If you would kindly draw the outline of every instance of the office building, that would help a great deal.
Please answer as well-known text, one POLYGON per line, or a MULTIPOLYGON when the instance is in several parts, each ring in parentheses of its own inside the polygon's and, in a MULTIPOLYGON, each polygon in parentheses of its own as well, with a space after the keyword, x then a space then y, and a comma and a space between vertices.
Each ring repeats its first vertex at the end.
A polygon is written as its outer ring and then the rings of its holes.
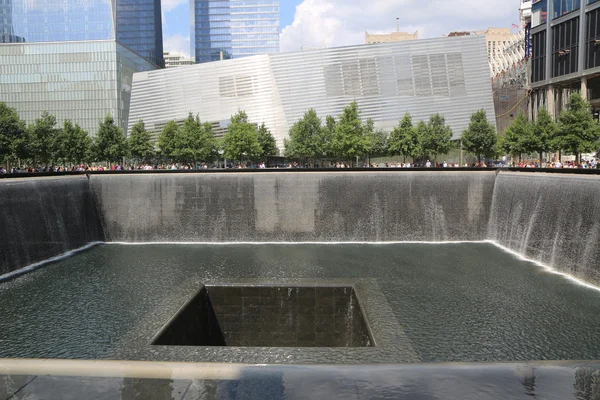
POLYGON ((190 36, 191 40, 191 52, 197 63, 207 62, 263 54, 279 53, 279 0, 190 0, 191 28, 190 36))
POLYGON ((418 40, 418 31, 411 33, 405 32, 393 32, 389 34, 370 34, 367 32, 365 32, 365 44, 383 43, 396 42, 400 41, 413 40, 418 40))
POLYGON ((155 69, 162 65, 162 33, 159 0, 0 0, 0 31, 4 38, 0 44, 0 86, 1 100, 17 110, 25 121, 34 122, 44 110, 54 114, 61 123, 65 119, 70 119, 94 135, 98 126, 98 120, 111 113, 121 128, 127 127, 133 72, 155 69))
POLYGON ((272 131, 280 150, 291 126, 311 107, 323 118, 328 115, 338 116, 346 105, 355 100, 359 103, 362 119, 372 118, 377 128, 391 131, 406 112, 411 112, 414 121, 427 120, 433 113, 442 113, 453 130, 455 140, 469 124, 472 113, 484 108, 491 123, 496 122, 486 54, 485 38, 481 36, 464 37, 432 39, 321 49, 273 55, 263 55, 195 65, 190 67, 134 73, 130 126, 137 120, 143 120, 156 138, 169 121, 183 122, 190 112, 197 114, 203 122, 225 129, 231 116, 239 110, 246 110, 251 123, 264 124, 272 131))
POLYGON ((531 117, 535 119, 539 108, 546 108, 555 116, 559 115, 572 91, 577 90, 591 103, 596 113, 600 110, 600 0, 534 0, 532 4, 531 17, 532 65, 531 82, 532 94, 531 117))
POLYGON ((189 65, 194 65, 195 63, 194 58, 186 57, 182 55, 169 53, 170 52, 164 52, 163 55, 165 66, 165 68, 171 68, 189 65))

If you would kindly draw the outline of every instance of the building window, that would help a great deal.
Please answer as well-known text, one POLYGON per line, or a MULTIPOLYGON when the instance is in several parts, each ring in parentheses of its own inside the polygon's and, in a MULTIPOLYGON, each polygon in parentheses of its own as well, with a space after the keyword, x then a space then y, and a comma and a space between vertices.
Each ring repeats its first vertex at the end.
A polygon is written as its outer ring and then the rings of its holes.
POLYGON ((546 31, 542 31, 533 35, 532 40, 532 82, 537 82, 542 81, 546 79, 546 31))
POLYGON ((586 51, 586 69, 600 67, 600 9, 597 9, 587 14, 587 31, 586 38, 587 36, 586 51))
POLYGON ((579 18, 574 18, 558 25, 552 28, 552 77, 556 77, 570 74, 578 71, 578 54, 579 32, 579 18))
POLYGON ((534 2, 532 6, 532 27, 535 27, 547 23, 547 0, 540 0, 542 1, 534 2))
POLYGON ((555 19, 579 9, 581 4, 581 0, 554 0, 553 19, 555 19))

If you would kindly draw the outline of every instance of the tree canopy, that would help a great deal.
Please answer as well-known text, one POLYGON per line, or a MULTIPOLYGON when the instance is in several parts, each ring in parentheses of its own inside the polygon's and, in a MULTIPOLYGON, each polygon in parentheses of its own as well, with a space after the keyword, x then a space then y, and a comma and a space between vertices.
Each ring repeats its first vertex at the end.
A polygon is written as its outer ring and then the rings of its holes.
POLYGON ((215 139, 212 131, 212 127, 210 123, 201 124, 199 116, 194 116, 190 113, 184 122, 183 126, 177 129, 175 136, 175 146, 172 155, 175 159, 181 162, 207 160, 212 157, 215 144, 215 139))
POLYGON ((494 126, 490 124, 487 118, 485 110, 481 109, 473 114, 468 128, 464 131, 461 139, 463 147, 465 150, 478 156, 478 161, 481 162, 482 157, 491 157, 495 154, 497 141, 497 136, 494 126))
POLYGON ((506 153, 517 157, 518 157, 520 161, 523 153, 528 153, 537 149, 537 141, 534 135, 533 128, 527 119, 524 114, 520 113, 506 130, 504 136, 500 139, 501 147, 506 153))
POLYGON ((26 124, 20 119, 16 109, 7 106, 5 102, 0 102, 0 162, 6 159, 13 160, 22 156, 23 151, 21 151, 27 141, 26 137, 26 124))
POLYGON ((95 161, 119 162, 127 153, 127 142, 124 136, 121 128, 116 125, 112 116, 108 114, 103 121, 100 122, 98 132, 94 142, 95 161))
POLYGON ((58 142, 59 130, 56 126, 56 118, 45 110, 39 119, 36 119, 36 121, 28 126, 29 138, 29 148, 31 156, 36 162, 48 166, 54 159, 55 161, 58 151, 58 142))
POLYGON ((446 125, 444 117, 439 114, 435 114, 430 117, 429 121, 421 139, 421 144, 423 153, 432 154, 436 160, 438 154, 446 154, 454 148, 454 143, 451 141, 453 133, 450 127, 446 125))
POLYGON ((261 150, 260 158, 264 158, 277 155, 278 151, 275 139, 269 130, 263 122, 259 128, 258 127, 257 137, 261 150))
POLYGON ((128 144, 131 157, 139 162, 147 162, 154 154, 154 145, 151 140, 151 135, 145 128, 145 123, 141 120, 134 124, 130 133, 129 134, 128 144))
POLYGON ((72 164, 76 163, 78 164, 87 161, 91 158, 92 140, 86 131, 77 124, 73 124, 71 120, 66 120, 59 134, 58 143, 58 152, 59 158, 68 163, 72 164))
POLYGON ((334 154, 342 159, 354 161, 358 157, 368 153, 369 141, 368 137, 364 134, 365 126, 360 119, 358 105, 354 100, 349 106, 345 107, 342 113, 338 118, 332 142, 332 146, 334 154))
POLYGON ((163 156, 171 159, 175 157, 175 151, 177 147, 176 138, 179 128, 179 127, 175 121, 169 121, 164 127, 162 131, 159 136, 158 145, 160 152, 163 156))
POLYGON ((403 117, 398 126, 391 132, 389 140, 389 150, 391 154, 403 156, 406 163, 406 157, 415 158, 421 154, 421 141, 412 122, 412 118, 410 113, 406 113, 403 117))
POLYGON ((224 145, 225 157, 229 159, 243 161, 247 159, 251 160, 256 159, 260 156, 262 150, 258 140, 258 135, 256 125, 250 123, 247 115, 245 111, 240 111, 232 117, 230 124, 224 138, 224 145))
POLYGON ((583 99, 581 95, 577 92, 572 94, 567 104, 565 109, 560 115, 558 122, 558 130, 552 142, 555 148, 572 153, 579 159, 580 153, 592 152, 598 150, 598 141, 600 138, 600 125, 595 121, 591 112, 589 103, 583 99))
POLYGON ((322 158, 326 152, 324 149, 324 134, 328 133, 322 129, 321 120, 317 115, 316 111, 312 108, 305 112, 303 118, 294 123, 290 129, 289 134, 289 139, 284 140, 285 152, 286 157, 293 158, 322 158))

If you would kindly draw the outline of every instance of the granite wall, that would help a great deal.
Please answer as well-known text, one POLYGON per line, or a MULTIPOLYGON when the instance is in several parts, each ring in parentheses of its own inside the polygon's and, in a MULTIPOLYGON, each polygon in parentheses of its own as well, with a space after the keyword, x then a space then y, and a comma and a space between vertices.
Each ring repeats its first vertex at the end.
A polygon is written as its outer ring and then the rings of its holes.
POLYGON ((341 241, 419 241, 484 240, 486 236, 496 171, 461 172, 457 171, 432 172, 297 172, 182 174, 92 175, 90 181, 108 242, 128 242, 341 241))
POLYGON ((93 242, 104 240, 102 229, 96 211, 87 177, 83 176, 72 177, 21 179, 7 179, 0 182, 0 228, 2 235, 0 242, 0 276, 15 270, 78 248, 93 242))

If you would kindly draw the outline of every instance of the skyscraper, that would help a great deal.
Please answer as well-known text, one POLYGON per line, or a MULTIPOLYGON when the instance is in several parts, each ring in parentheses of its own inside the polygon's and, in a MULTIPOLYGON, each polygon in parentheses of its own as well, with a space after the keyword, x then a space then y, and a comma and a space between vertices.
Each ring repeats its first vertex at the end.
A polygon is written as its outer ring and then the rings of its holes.
POLYGON ((279 0, 190 0, 191 30, 191 51, 197 63, 220 60, 222 54, 225 59, 261 54, 279 53, 279 0))
POLYGON ((1 100, 16 108, 22 118, 28 122, 34 121, 44 110, 54 114, 59 121, 69 119, 79 124, 93 135, 97 131, 98 121, 110 112, 121 127, 126 128, 128 118, 132 76, 134 72, 153 70, 163 66, 161 11, 160 0, 0 0, 0 86, 1 100))

